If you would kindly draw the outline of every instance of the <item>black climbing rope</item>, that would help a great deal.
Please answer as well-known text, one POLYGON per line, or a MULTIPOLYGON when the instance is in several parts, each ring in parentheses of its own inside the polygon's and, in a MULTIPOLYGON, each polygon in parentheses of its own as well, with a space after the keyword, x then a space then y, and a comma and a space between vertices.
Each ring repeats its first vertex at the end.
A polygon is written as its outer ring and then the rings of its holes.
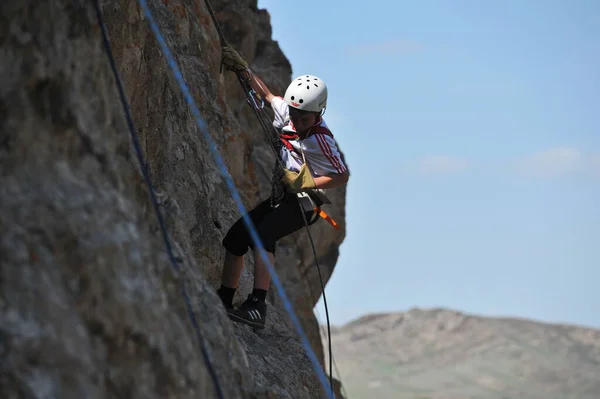
MULTIPOLYGON (((144 159, 142 150, 138 140, 125 92, 116 65, 112 51, 109 38, 100 7, 99 0, 93 1, 98 22, 101 32, 105 50, 118 90, 120 99, 126 119, 130 135, 133 142, 142 173, 150 195, 154 210, 156 214, 160 225, 162 236, 171 264, 175 271, 179 274, 180 270, 179 266, 175 258, 164 221, 157 201, 154 189, 147 170, 147 165, 144 159)), ((209 358, 207 350, 203 340, 197 320, 193 312, 190 300, 187 292, 185 288, 185 281, 180 278, 180 287, 188 315, 190 319, 200 345, 203 357, 205 361, 217 392, 219 398, 224 399, 223 390, 218 380, 216 371, 209 358)))

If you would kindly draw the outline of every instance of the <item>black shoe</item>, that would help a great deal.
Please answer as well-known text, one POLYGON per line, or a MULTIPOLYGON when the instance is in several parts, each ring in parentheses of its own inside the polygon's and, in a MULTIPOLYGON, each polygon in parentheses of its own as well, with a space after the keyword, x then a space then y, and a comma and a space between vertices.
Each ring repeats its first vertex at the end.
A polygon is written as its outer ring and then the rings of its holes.
POLYGON ((237 309, 228 310, 228 315, 232 321, 244 323, 253 327, 261 329, 265 327, 266 313, 266 303, 249 293, 247 300, 237 309))

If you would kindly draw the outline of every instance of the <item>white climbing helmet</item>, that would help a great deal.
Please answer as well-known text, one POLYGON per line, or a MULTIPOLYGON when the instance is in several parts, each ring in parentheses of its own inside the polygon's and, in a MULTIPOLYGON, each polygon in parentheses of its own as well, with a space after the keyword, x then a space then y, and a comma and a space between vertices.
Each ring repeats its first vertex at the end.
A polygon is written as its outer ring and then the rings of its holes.
POLYGON ((292 81, 286 90, 284 97, 285 102, 290 106, 300 110, 321 113, 326 106, 327 100, 327 87, 324 81, 313 75, 302 75, 292 81))

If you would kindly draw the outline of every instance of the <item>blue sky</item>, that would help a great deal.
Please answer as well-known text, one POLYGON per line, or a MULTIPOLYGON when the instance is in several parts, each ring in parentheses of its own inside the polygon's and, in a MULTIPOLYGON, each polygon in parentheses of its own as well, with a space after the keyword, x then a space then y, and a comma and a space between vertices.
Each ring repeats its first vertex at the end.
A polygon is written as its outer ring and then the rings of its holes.
MULTIPOLYGON (((404 311, 412 307, 446 307, 477 314, 525 317, 543 321, 575 323, 600 327, 600 40, 600 3, 594 0, 555 1, 393 1, 345 2, 260 0, 258 6, 270 10, 273 35, 293 66, 294 74, 315 74, 327 82, 330 94, 326 119, 345 154, 352 173, 347 195, 347 234, 336 269, 326 291, 332 324, 340 324, 370 312, 404 311)), ((316 306, 322 323, 325 315, 322 301, 316 306)))

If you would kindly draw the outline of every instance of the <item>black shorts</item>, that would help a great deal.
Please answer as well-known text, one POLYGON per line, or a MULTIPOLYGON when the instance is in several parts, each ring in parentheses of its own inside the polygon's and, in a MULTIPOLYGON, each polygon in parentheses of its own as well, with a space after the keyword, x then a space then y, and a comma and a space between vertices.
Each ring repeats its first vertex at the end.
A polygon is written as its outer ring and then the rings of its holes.
MULTIPOLYGON (((301 208, 295 195, 287 195, 286 197, 277 208, 272 208, 270 204, 270 199, 266 199, 260 203, 254 208, 247 213, 254 224, 257 233, 264 247, 267 252, 274 253, 277 241, 281 238, 297 231, 305 226, 301 208)), ((245 255, 250 248, 254 248, 254 243, 250 234, 242 217, 240 217, 232 226, 227 233, 222 242, 226 250, 234 255, 241 256, 245 255)), ((304 215, 308 224, 311 225, 321 218, 311 209, 305 209, 304 215)))

